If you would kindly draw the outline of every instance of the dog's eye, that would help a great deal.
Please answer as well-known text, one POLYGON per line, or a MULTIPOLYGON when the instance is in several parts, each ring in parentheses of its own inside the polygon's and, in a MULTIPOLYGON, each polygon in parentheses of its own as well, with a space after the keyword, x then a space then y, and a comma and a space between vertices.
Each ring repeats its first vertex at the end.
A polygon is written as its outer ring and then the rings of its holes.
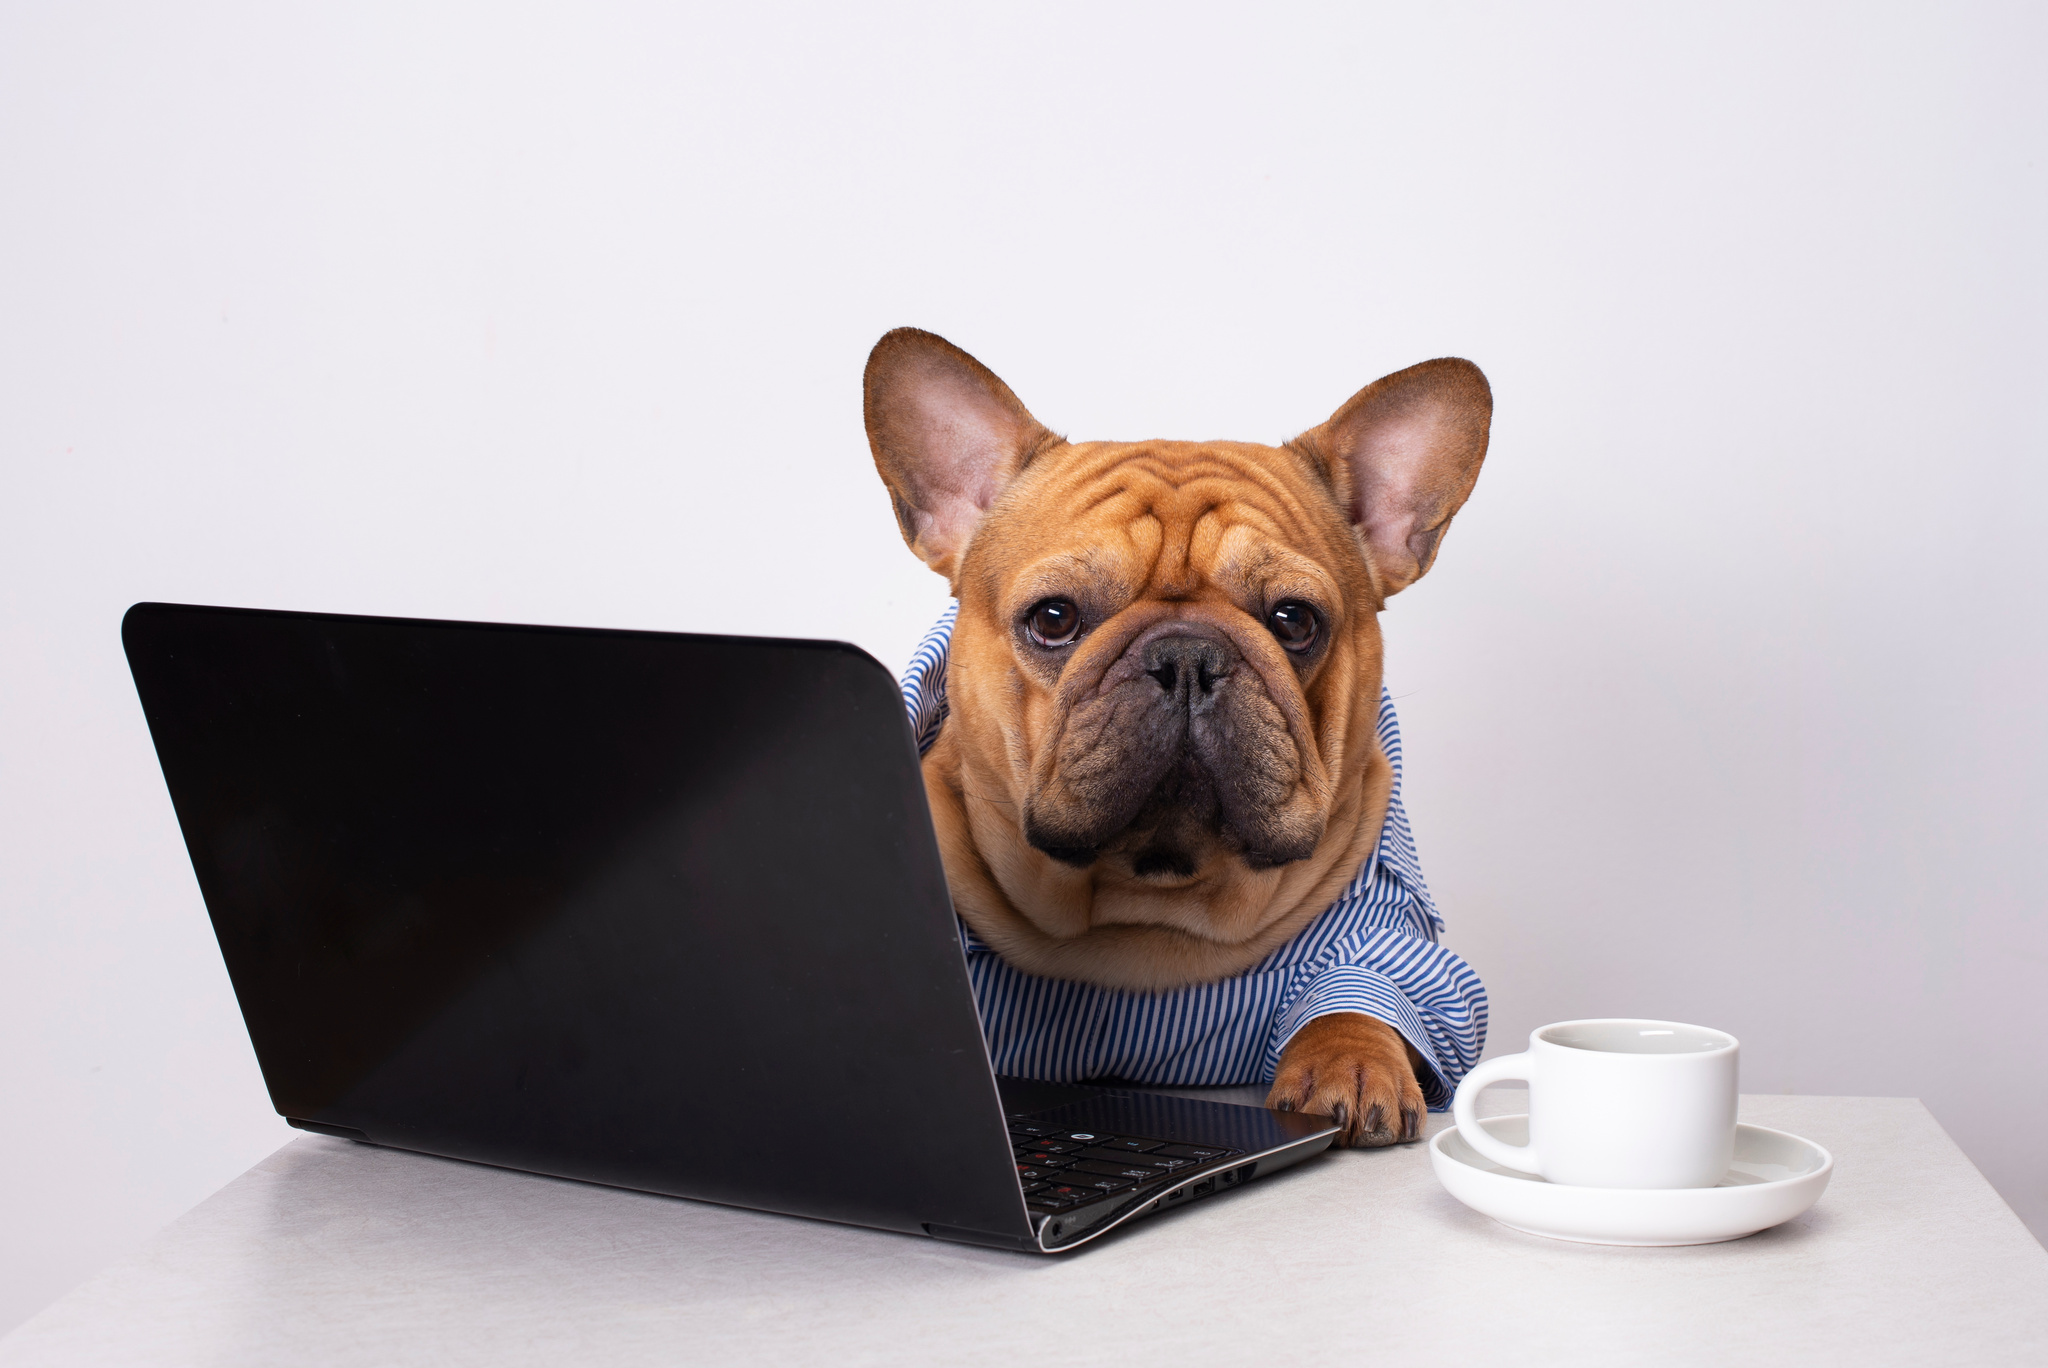
POLYGON ((1267 617, 1267 627, 1286 649, 1293 652, 1307 651, 1316 641, 1319 629, 1315 611, 1307 604, 1298 600, 1288 600, 1280 603, 1270 610, 1267 617))
POLYGON ((1078 637, 1081 625, 1081 616, 1078 606, 1072 600, 1064 598, 1048 598, 1033 605, 1026 619, 1027 630, 1034 641, 1043 646, 1054 647, 1070 644, 1078 637))

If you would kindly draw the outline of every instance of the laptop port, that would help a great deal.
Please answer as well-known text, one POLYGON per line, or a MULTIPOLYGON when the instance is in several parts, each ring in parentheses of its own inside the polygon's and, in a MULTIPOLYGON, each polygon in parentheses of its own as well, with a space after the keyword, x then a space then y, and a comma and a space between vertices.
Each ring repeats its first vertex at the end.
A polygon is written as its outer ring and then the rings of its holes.
POLYGON ((1193 1185, 1189 1191, 1192 1197, 1201 1197, 1213 1193, 1216 1187, 1216 1180, 1212 1177, 1201 1181, 1193 1185))

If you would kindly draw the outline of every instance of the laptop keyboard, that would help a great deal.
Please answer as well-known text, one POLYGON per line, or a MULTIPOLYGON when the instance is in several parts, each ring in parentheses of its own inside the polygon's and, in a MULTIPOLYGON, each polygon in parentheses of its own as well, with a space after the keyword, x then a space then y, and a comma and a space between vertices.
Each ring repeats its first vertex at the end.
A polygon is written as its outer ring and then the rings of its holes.
POLYGON ((1058 1212, 1125 1191, 1138 1184, 1197 1168, 1241 1152, 1233 1149, 1182 1144, 1145 1137, 1065 1130, 1014 1119, 1009 1125, 1028 1207, 1037 1212, 1058 1212))

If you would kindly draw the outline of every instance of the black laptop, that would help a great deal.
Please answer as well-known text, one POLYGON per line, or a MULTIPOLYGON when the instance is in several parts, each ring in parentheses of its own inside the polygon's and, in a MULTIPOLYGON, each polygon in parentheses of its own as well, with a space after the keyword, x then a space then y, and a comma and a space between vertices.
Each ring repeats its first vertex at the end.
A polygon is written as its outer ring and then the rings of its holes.
POLYGON ((123 621, 124 644, 183 834, 275 1108, 295 1126, 325 1135, 652 1192, 1024 1251, 1068 1249, 1134 1218, 1228 1190, 1319 1153, 1336 1132, 1329 1120, 1106 1084, 1085 1086, 996 1077, 990 1065, 897 684, 872 657, 841 643, 461 623, 140 604, 123 621))

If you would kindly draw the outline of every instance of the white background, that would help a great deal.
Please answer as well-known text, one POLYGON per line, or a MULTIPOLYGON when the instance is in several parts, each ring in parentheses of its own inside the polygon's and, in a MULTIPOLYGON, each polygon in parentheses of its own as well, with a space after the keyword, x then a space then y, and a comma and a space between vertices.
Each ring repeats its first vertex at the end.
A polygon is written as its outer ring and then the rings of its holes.
POLYGON ((900 666, 945 591, 900 545, 859 428, 858 374, 874 337, 903 322, 938 330, 985 359, 1048 424, 1077 437, 1284 438, 1384 371, 1447 352, 1477 359, 1498 397, 1493 455, 1433 574, 1388 611, 1390 673, 1408 738, 1410 812, 1451 936, 1491 986, 1497 1054, 1544 1021, 1594 1013, 1676 1016, 1738 1033, 1749 1090, 1919 1095, 2036 1230, 2048 1233, 2048 976, 2044 561, 2044 11, 2037 6, 1327 6, 681 6, 595 7, 5 6, 0 25, 0 1328, 13 1324, 280 1143, 118 650, 119 615, 135 599, 848 638, 900 666))

